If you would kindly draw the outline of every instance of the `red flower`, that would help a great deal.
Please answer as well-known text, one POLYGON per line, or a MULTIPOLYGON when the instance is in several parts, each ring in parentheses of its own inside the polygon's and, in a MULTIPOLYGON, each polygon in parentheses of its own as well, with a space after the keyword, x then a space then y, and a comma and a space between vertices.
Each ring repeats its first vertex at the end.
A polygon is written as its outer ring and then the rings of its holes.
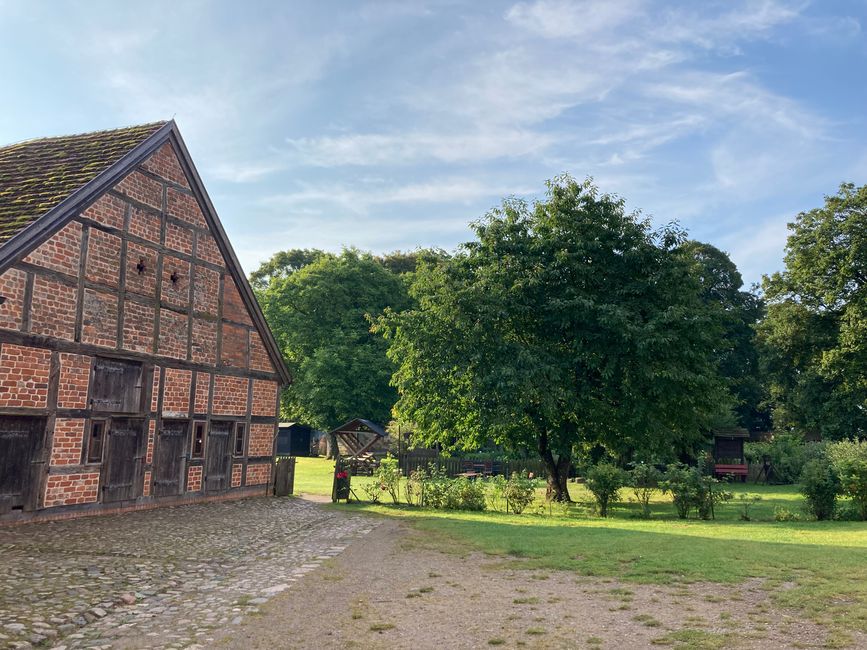
POLYGON ((341 471, 343 472, 338 472, 335 477, 339 480, 345 479, 348 477, 348 473, 345 471, 341 471))

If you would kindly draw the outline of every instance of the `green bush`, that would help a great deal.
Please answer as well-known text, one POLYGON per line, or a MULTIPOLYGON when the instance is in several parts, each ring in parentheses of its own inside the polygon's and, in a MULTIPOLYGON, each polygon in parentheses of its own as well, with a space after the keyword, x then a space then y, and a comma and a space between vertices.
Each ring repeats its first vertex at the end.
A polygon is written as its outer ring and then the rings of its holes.
POLYGON ((601 462, 591 467, 587 472, 585 479, 585 484, 588 490, 593 494, 598 514, 602 517, 607 517, 609 505, 618 499, 620 489, 624 484, 624 472, 611 463, 601 462))
POLYGON ((537 483, 535 479, 530 478, 526 471, 519 472, 513 472, 504 485, 503 494, 506 503, 507 511, 510 510, 516 514, 521 514, 526 508, 534 500, 537 483))
POLYGON ((806 463, 821 454, 822 443, 805 442, 802 436, 797 433, 775 433, 771 441, 753 442, 747 442, 744 446, 744 455, 750 463, 761 465, 766 457, 771 462, 773 472, 769 482, 781 484, 792 484, 798 482, 800 476, 806 463))
POLYGON ((867 441, 845 440, 828 444, 826 453, 839 481, 840 493, 850 497, 861 520, 867 520, 867 441))
POLYGON ((805 506, 808 512, 820 520, 831 519, 834 514, 836 499, 840 489, 840 483, 836 472, 829 458, 824 456, 808 461, 805 465, 800 478, 800 489, 806 500, 805 506))
POLYGON ((731 493, 720 488, 720 481, 706 473, 705 463, 701 462, 695 467, 690 467, 680 463, 668 467, 660 486, 663 492, 672 494, 672 501, 679 518, 686 519, 693 510, 702 519, 710 519, 715 518, 715 506, 719 503, 731 499, 731 493))
POLYGON ((635 464, 633 468, 629 473, 629 482, 636 500, 640 505, 642 509, 642 517, 649 518, 651 514, 650 502, 654 493, 657 489, 661 476, 660 472, 652 465, 643 462, 635 464))
POLYGON ((374 482, 382 492, 387 492, 391 497, 394 504, 398 503, 401 474, 399 466, 399 460, 388 453, 380 462, 373 474, 374 482))
POLYGON ((478 480, 473 481, 466 478, 460 478, 453 481, 453 490, 457 496, 458 508, 462 510, 479 511, 485 510, 486 506, 485 489, 484 481, 478 480))

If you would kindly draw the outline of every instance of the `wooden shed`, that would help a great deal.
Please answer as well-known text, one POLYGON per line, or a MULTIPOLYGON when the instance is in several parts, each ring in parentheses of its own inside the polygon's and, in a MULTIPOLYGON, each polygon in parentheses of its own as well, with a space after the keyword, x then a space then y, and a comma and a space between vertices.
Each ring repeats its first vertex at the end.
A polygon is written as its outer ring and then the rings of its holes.
POLYGON ((0 148, 0 521, 147 507, 197 500, 266 493, 271 476, 280 387, 291 378, 174 121, 87 134, 32 140, 0 148))
POLYGON ((714 447, 713 452, 715 475, 720 476, 730 476, 746 480, 748 472, 748 464, 744 455, 744 444, 750 437, 749 431, 745 428, 732 427, 714 430, 714 447))

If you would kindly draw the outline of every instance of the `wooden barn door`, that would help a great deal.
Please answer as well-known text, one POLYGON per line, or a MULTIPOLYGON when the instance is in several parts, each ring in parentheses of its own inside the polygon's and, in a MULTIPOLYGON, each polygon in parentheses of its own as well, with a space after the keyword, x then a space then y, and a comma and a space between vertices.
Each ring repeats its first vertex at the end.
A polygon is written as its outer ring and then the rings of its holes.
POLYGON ((112 418, 107 441, 107 455, 103 466, 102 481, 102 501, 107 503, 130 500, 140 496, 139 473, 142 458, 141 453, 144 430, 144 419, 112 418))
POLYGON ((188 438, 189 423, 185 420, 170 420, 163 421, 159 432, 154 459, 153 497, 180 495, 183 490, 183 478, 185 470, 186 450, 186 442, 188 438))
POLYGON ((32 479, 34 461, 38 456, 38 452, 42 447, 47 418, 15 416, 0 416, 0 515, 12 509, 30 509, 29 502, 34 481, 32 479))
POLYGON ((207 445, 205 475, 205 488, 207 492, 226 491, 230 485, 231 459, 231 433, 233 429, 233 423, 228 421, 211 421, 207 445))

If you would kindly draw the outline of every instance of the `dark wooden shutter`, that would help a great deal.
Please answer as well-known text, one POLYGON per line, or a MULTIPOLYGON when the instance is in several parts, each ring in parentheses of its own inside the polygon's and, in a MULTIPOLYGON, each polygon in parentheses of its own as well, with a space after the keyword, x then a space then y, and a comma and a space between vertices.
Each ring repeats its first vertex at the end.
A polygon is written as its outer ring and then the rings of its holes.
POLYGON ((0 416, 0 515, 14 508, 23 508, 27 505, 33 483, 34 461, 37 456, 37 452, 42 446, 46 424, 46 417, 0 416))
POLYGON ((186 451, 186 442, 188 438, 189 422, 185 420, 170 420, 162 422, 155 450, 154 465, 153 495, 157 497, 181 494, 183 489, 183 474, 185 469, 186 451))
POLYGON ((91 392, 91 406, 95 411, 106 412, 134 413, 140 411, 142 392, 143 370, 142 363, 109 359, 97 358, 94 362, 91 392))
POLYGON ((209 430, 206 456, 205 489, 210 492, 223 491, 229 488, 230 484, 231 458, 231 433, 233 429, 233 422, 223 421, 212 421, 209 430))
POLYGON ((113 502, 130 500, 139 496, 138 476, 142 458, 141 453, 144 428, 144 419, 114 418, 111 422, 107 442, 108 446, 106 460, 103 466, 102 481, 102 502, 113 502))

